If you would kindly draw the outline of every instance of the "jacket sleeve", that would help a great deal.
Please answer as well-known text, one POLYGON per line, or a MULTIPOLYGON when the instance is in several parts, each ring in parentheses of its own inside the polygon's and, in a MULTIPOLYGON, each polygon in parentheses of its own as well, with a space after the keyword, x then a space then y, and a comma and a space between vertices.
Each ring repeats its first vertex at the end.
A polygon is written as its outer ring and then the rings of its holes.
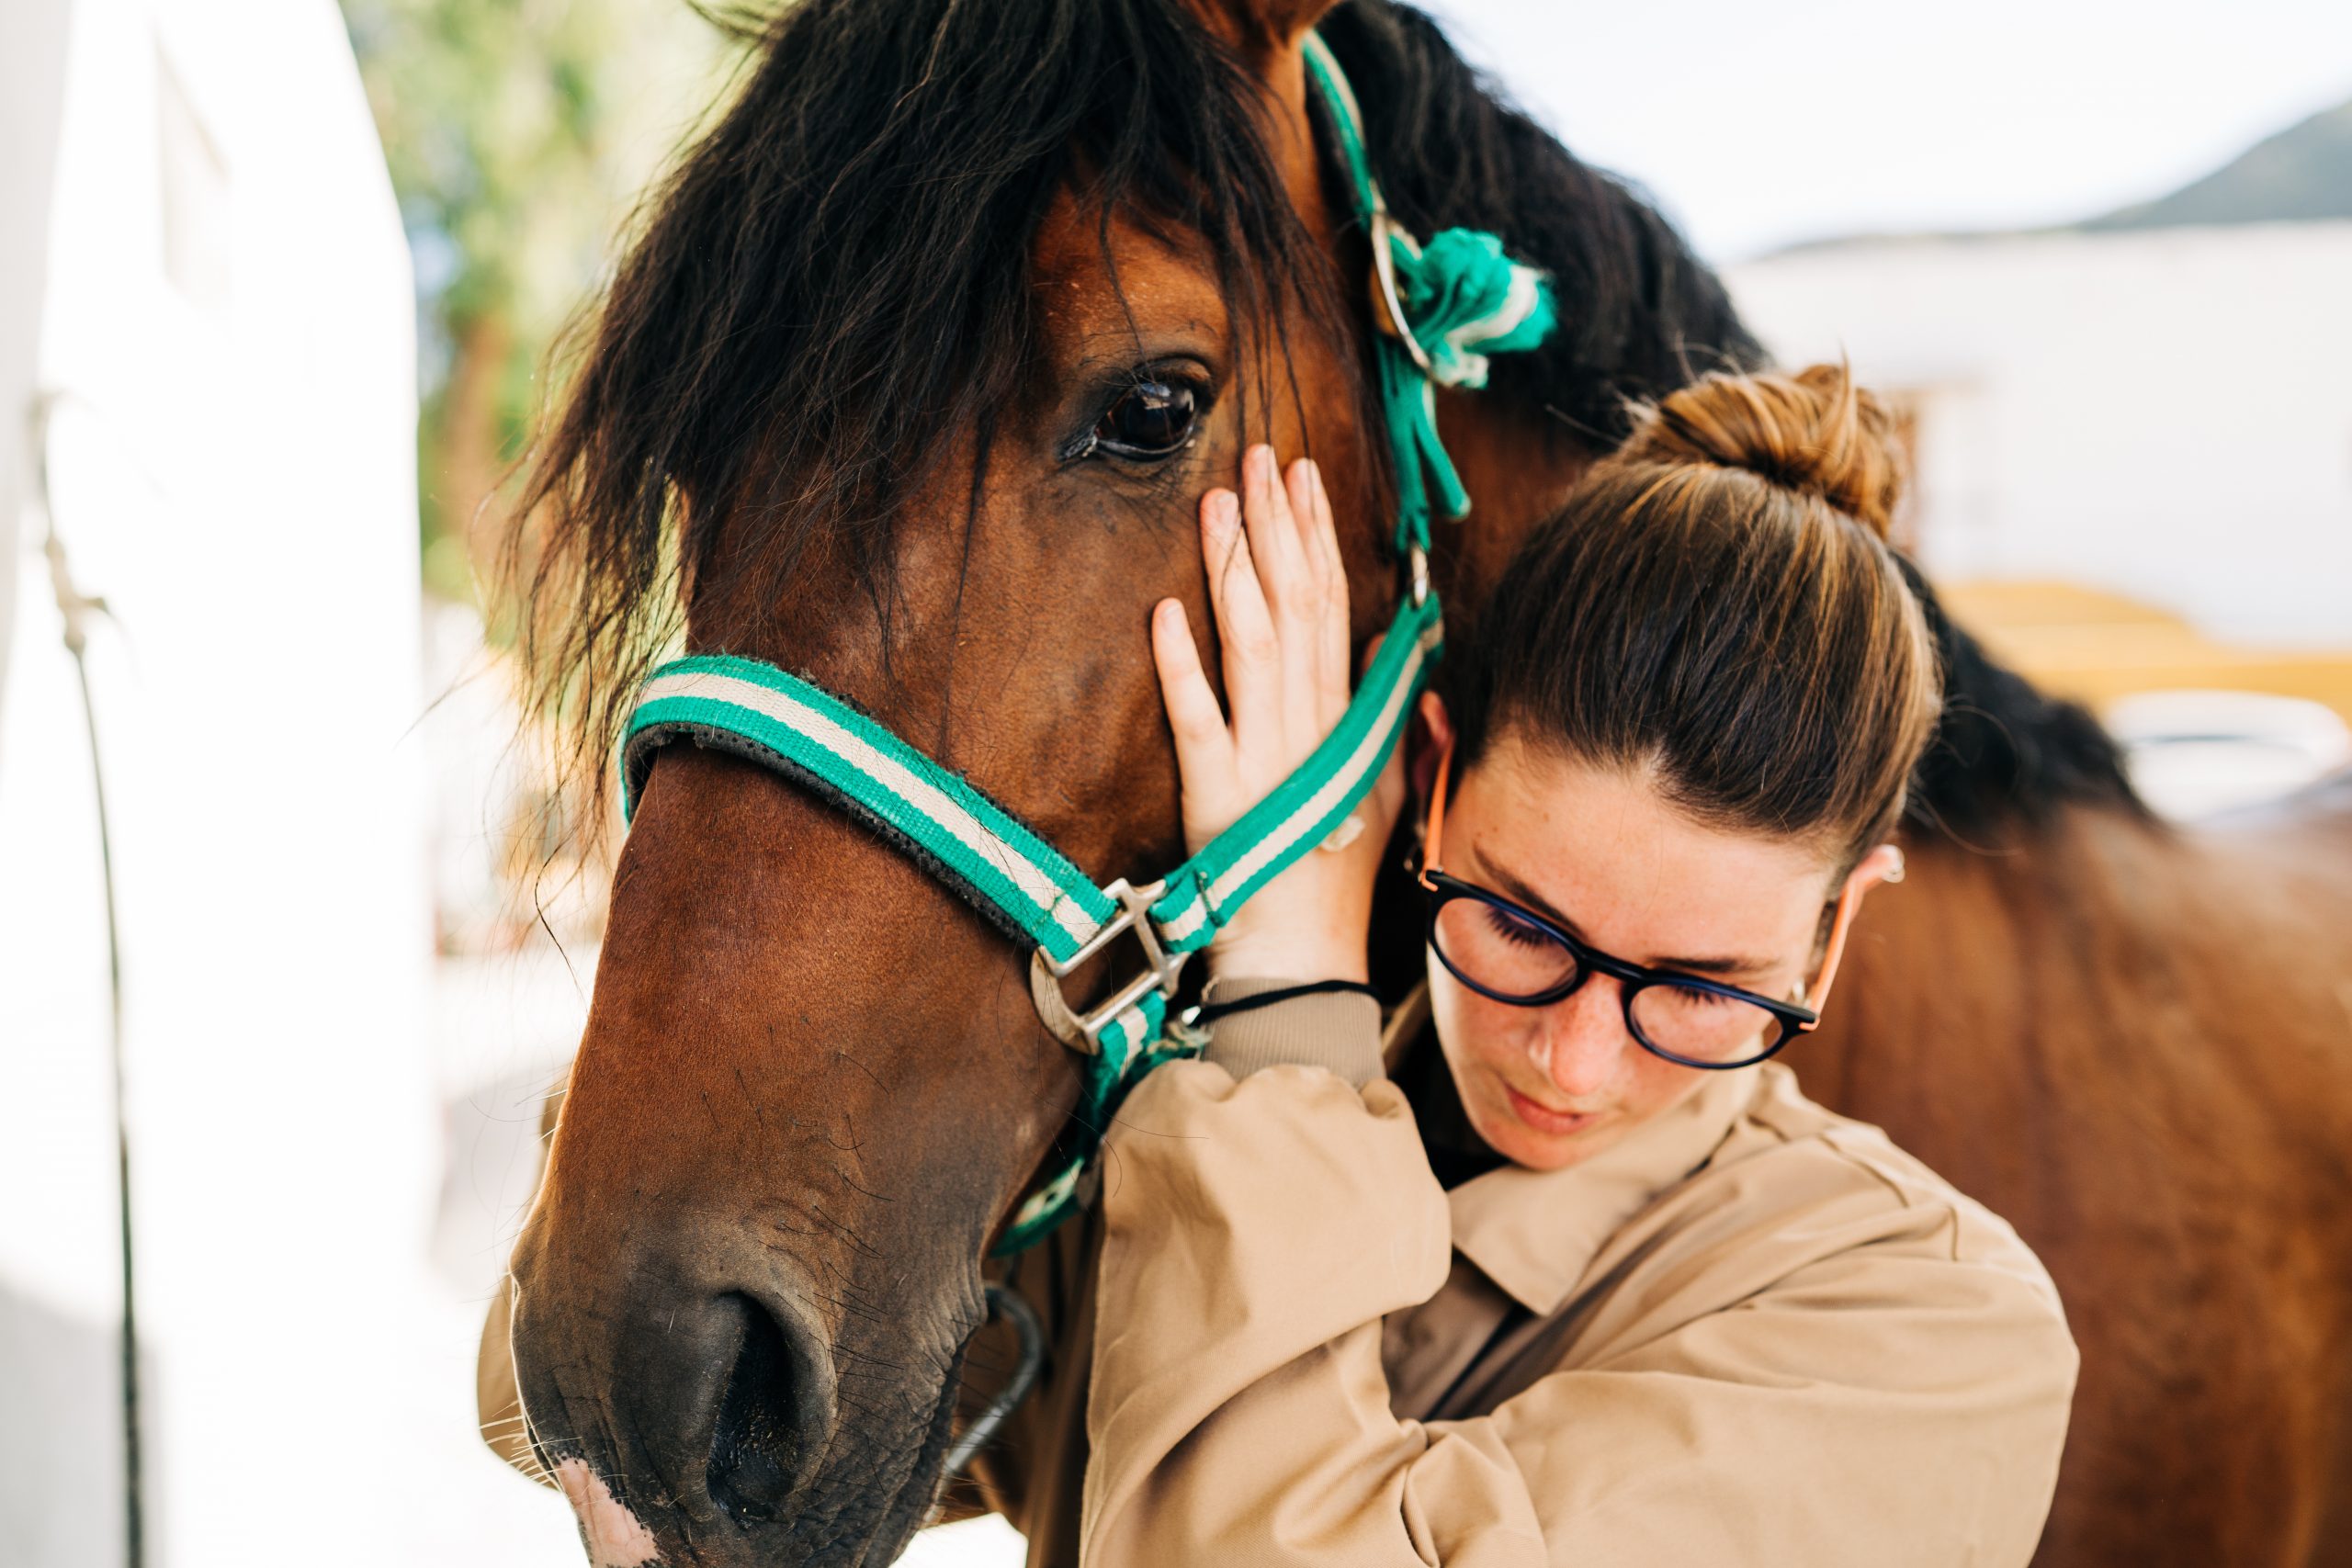
POLYGON ((1167 1066, 1129 1100, 1108 1181, 1083 1527, 1091 1568, 1186 1562, 1370 1568, 1667 1565, 2024 1564, 2050 1500, 2075 1363, 2062 1316, 2039 1271, 1955 1262, 1948 1220, 1875 1201, 1827 1205, 1815 1258, 1727 1309, 1679 1318, 1650 1303, 1659 1331, 1572 1369, 1532 1377, 1488 1416, 1424 1424, 1394 1416, 1381 1359, 1381 1317, 1434 1295, 1450 1269, 1450 1218, 1399 1092, 1384 1081, 1358 1092, 1329 1074, 1280 1066, 1238 1082, 1211 1064, 1167 1066))
MULTIPOLYGON (((1326 1067, 1358 1088, 1382 1074, 1381 1043, 1382 1017, 1379 1003, 1369 994, 1327 993, 1293 997, 1227 1016, 1215 1023, 1205 1055, 1237 1079, 1271 1066, 1287 1064, 1326 1067)), ((1296 987, 1295 980, 1221 976, 1210 979, 1202 998, 1207 1003, 1232 1004, 1296 987)))

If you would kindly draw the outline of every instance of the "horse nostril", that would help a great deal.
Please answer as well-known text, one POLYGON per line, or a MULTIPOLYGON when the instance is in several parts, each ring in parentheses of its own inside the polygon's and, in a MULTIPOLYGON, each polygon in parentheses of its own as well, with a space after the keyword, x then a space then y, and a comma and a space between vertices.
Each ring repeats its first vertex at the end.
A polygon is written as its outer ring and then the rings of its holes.
POLYGON ((746 1296, 723 1298, 745 1317, 744 1337, 716 1417, 707 1477, 710 1496, 740 1525, 776 1518, 800 1478, 812 1437, 806 1367, 800 1363, 792 1335, 766 1308, 746 1296))

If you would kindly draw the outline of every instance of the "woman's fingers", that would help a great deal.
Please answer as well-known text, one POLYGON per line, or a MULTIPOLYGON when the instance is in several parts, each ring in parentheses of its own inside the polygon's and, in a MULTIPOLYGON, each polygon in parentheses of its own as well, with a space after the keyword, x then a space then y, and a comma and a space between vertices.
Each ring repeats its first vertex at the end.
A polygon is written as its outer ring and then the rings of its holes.
MULTIPOLYGON (((1206 677, 1183 604, 1171 598, 1155 606, 1150 627, 1154 660, 1174 739, 1188 818, 1197 812, 1207 816, 1230 796, 1234 786, 1233 742, 1219 705, 1206 677)), ((1222 829, 1222 822, 1205 824, 1208 834, 1222 829)), ((1200 825, 1187 820, 1188 833, 1200 825)))
POLYGON ((1245 451, 1242 468, 1242 491, 1246 524, 1270 605, 1279 622, 1297 614, 1306 568, 1283 475, 1271 446, 1259 445, 1245 451))
POLYGON ((1328 493, 1318 466, 1309 464, 1306 477, 1309 508, 1302 517, 1302 530, 1307 548, 1317 563, 1317 577, 1323 607, 1317 646, 1323 723, 1335 724, 1348 704, 1352 686, 1350 670, 1351 630, 1347 581, 1328 493))
POLYGON ((1280 647, 1280 705, 1284 764, 1297 761, 1318 741, 1324 724, 1319 691, 1322 600, 1298 518, 1300 503, 1310 503, 1307 464, 1294 464, 1285 475, 1269 446, 1252 447, 1244 459, 1245 519, 1280 647))
POLYGON ((1261 444, 1244 453, 1239 492, 1212 491, 1203 501, 1204 546, 1223 656, 1231 738, 1243 782, 1269 785, 1306 756, 1344 713, 1351 688, 1346 586, 1329 499, 1315 464, 1303 460, 1283 470, 1271 448, 1261 444))
POLYGON ((1278 473, 1270 448, 1261 448, 1265 469, 1265 532, 1281 542, 1279 554, 1269 546, 1258 553, 1269 566, 1270 594, 1278 620, 1287 619, 1317 635, 1328 621, 1332 590, 1330 565, 1333 556, 1324 548, 1321 534, 1329 528, 1329 511, 1317 466, 1310 459, 1300 459, 1278 473))
POLYGON ((1204 543, 1213 608, 1217 625, 1233 739, 1243 767, 1279 750, 1283 711, 1280 689, 1281 641, 1265 598, 1254 553, 1241 520, 1242 503, 1231 491, 1213 491, 1204 498, 1202 512, 1204 543))
POLYGON ((1304 457, 1291 464, 1284 475, 1284 486, 1301 566, 1301 581, 1305 592, 1303 604, 1319 625, 1326 618, 1321 615, 1330 592, 1329 560, 1320 537, 1329 517, 1318 465, 1304 457))

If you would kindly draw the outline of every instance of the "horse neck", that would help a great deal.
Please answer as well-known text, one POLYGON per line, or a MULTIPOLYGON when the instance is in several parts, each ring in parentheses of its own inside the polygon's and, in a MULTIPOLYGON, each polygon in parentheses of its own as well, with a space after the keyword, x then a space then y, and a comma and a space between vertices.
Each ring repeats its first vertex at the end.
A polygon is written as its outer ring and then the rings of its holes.
POLYGON ((1546 412, 1492 393, 1453 391, 1440 395, 1439 427, 1473 500, 1473 513, 1457 523, 1438 525, 1434 540, 1441 587, 1446 597, 1450 634, 1463 635, 1521 543, 1538 524, 1557 511, 1596 456, 1589 446, 1546 412))
POLYGON ((1905 884, 1875 893, 1859 923, 1825 1024, 1789 1055, 1807 1091, 1839 1111, 1883 1125, 1967 1191, 2000 1195, 2003 1214, 2030 1235, 2061 1233, 2098 1194, 2174 1179, 2161 1165, 2169 1149, 2233 1138, 2333 1149, 2352 1134, 2346 1098, 2320 1087, 2342 1078, 2347 998, 2327 994, 2352 964, 2352 780, 2320 824, 2302 815, 2182 830, 2110 804, 2074 804, 1979 846, 1915 834, 1905 884), (2024 1169, 2038 1150, 2067 1168, 2024 1169))

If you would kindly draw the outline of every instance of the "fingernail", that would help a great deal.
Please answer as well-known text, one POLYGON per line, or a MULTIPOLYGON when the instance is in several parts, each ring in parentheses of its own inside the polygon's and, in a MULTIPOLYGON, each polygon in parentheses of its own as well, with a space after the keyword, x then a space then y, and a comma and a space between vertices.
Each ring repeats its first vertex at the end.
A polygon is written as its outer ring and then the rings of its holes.
POLYGON ((1210 528, 1220 533, 1227 531, 1236 525, 1238 510, 1238 498, 1233 491, 1220 489, 1208 491, 1204 510, 1204 521, 1210 528))
POLYGON ((1310 458, 1305 461, 1311 488, 1319 494, 1323 490, 1324 483, 1318 464, 1310 458))

